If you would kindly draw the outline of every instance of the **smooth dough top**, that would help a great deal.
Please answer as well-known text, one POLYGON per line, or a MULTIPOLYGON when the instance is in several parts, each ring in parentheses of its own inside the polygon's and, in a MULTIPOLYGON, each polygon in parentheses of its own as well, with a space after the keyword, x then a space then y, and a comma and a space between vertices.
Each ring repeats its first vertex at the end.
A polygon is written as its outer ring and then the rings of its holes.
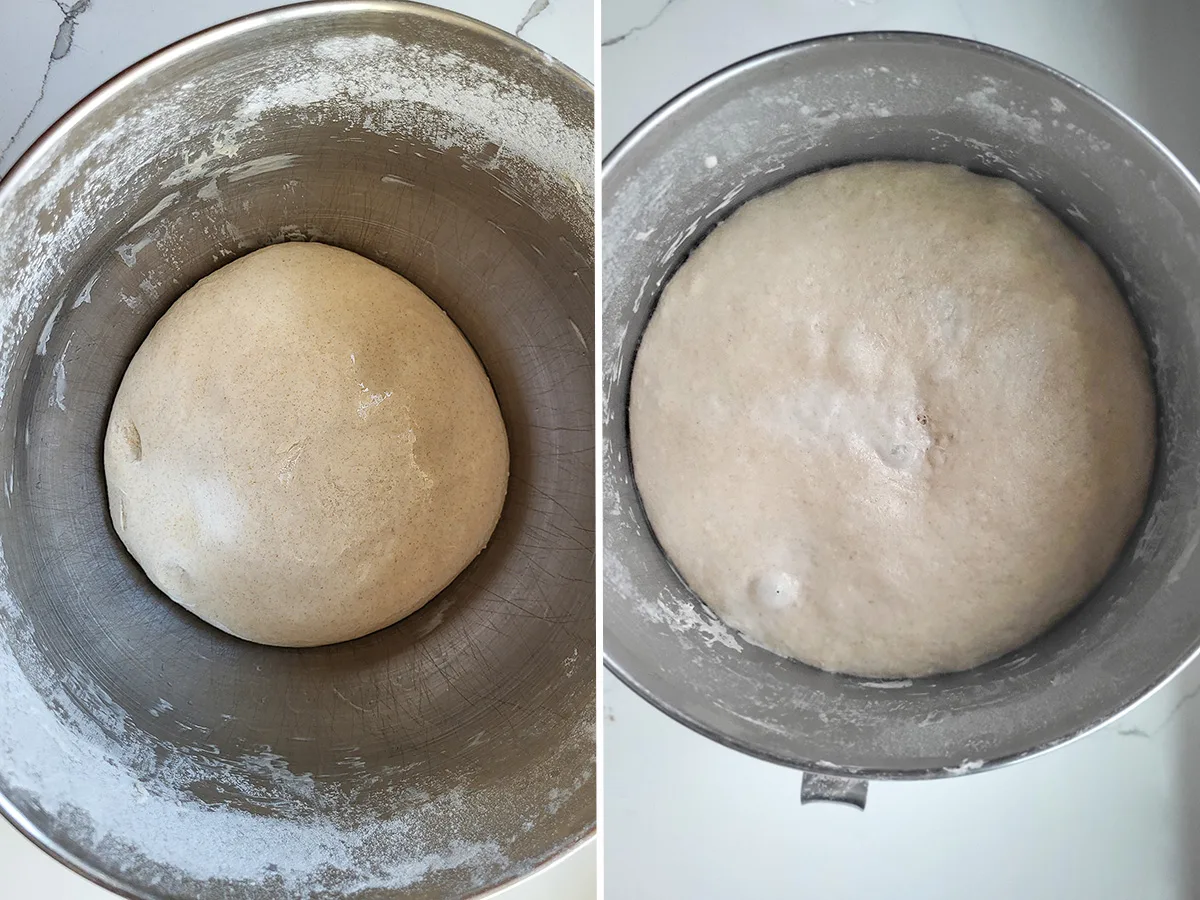
POLYGON ((1147 357, 1128 308, 1096 254, 1020 186, 951 166, 925 163, 865 163, 816 173, 747 203, 700 245, 666 286, 634 361, 629 410, 634 475, 655 535, 688 584, 725 620, 767 648, 828 670, 877 677, 911 677, 970 668, 1022 645, 1059 619, 1103 579, 1143 511, 1155 453, 1155 404, 1147 357))
POLYGON ((117 393, 106 434, 104 461, 112 515, 117 533, 153 582, 175 601, 216 626, 245 639, 271 645, 310 646, 352 639, 393 623, 417 609, 447 585, 485 546, 499 518, 507 486, 508 450, 504 425, 490 382, 470 345, 442 310, 409 281, 357 254, 317 243, 288 243, 253 252, 203 279, 170 307, 135 353, 117 393))

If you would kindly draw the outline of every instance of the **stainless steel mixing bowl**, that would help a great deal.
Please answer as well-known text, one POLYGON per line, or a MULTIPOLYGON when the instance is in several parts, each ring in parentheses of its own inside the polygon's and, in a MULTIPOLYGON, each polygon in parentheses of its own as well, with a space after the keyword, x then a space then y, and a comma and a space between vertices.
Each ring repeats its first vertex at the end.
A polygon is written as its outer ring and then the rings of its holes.
POLYGON ((715 740, 762 758, 830 776, 905 778, 966 773, 1029 757, 1101 726, 1161 684, 1196 654, 1200 637, 1200 367, 1200 187, 1171 154, 1135 123, 1077 83, 1029 60, 969 41, 929 35, 895 33, 837 36, 775 50, 733 66, 690 89, 654 114, 612 153, 603 170, 603 423, 605 650, 608 666, 642 696, 672 716, 715 740), (1100 252, 1126 293, 1149 347, 1160 405, 1159 456, 1147 512, 1121 558, 1095 595, 1045 635, 1014 653, 968 672, 910 681, 876 682, 826 673, 763 651, 723 625, 679 580, 656 543, 638 499, 629 458, 626 412, 631 364, 659 288, 693 246, 736 204, 805 172, 851 161, 884 158, 937 160, 1013 179, 1033 192, 1100 252))
POLYGON ((45 135, 0 184, 0 479, 0 809, 24 831, 71 866, 110 888, 138 898, 461 897, 510 881, 577 843, 594 829, 593 250, 592 91, 584 81, 534 48, 471 20, 410 3, 348 2, 291 7, 243 19, 195 36, 142 62, 96 92, 45 135), (228 259, 273 242, 307 238, 343 246, 403 273, 442 305, 476 348, 496 388, 511 442, 512 474, 503 516, 488 549, 430 605, 397 625, 357 641, 317 649, 287 650, 247 644, 209 627, 158 594, 121 545, 107 516, 100 452, 107 412, 128 358, 172 299, 228 259))

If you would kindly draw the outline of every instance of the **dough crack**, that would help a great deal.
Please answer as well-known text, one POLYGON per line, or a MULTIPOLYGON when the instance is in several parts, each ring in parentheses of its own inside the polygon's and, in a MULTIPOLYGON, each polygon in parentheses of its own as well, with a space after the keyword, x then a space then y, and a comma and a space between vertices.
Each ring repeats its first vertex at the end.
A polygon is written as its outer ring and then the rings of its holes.
POLYGON ((279 469, 277 477, 282 484, 286 485, 291 483, 295 475, 295 470, 304 449, 302 441, 297 441, 286 447, 276 451, 284 457, 279 469))
POLYGON ((121 426, 121 435, 130 457, 134 461, 141 461, 143 454, 142 440, 139 431, 134 422, 128 421, 121 426))

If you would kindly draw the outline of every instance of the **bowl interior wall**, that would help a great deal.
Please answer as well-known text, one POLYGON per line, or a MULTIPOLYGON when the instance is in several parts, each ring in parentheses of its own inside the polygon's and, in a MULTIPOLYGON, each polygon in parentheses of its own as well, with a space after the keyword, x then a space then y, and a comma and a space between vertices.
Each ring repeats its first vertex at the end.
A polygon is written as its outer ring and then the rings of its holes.
POLYGON ((666 108, 607 160, 603 180, 603 458, 605 541, 605 652, 609 666, 656 705, 716 740, 773 761, 839 774, 905 778, 958 773, 1030 755, 1098 726, 1160 683, 1193 655, 1200 640, 1200 562, 1192 558, 1200 538, 1200 396, 1200 328, 1200 201, 1194 181, 1155 142, 1108 106, 1070 81, 1016 56, 952 38, 895 34, 830 38, 781 50, 727 71, 666 108), (626 415, 631 364, 660 287, 702 237, 741 202, 806 172, 867 159, 917 159, 951 163, 1020 182, 1097 249, 1127 296, 1150 351, 1159 403, 1159 455, 1147 513, 1118 563, 1093 597, 1031 645, 969 672, 886 684, 825 673, 764 651, 723 626, 678 579, 655 542, 632 481, 626 415))
POLYGON ((205 36, 101 94, 73 125, 38 149, 0 193, 0 296, 5 297, 0 441, 11 464, 1 507, 0 687, 12 687, 0 747, 0 788, 17 820, 99 879, 148 896, 293 897, 318 888, 333 896, 456 896, 507 881, 576 842, 594 827, 594 650, 592 197, 578 176, 591 168, 592 94, 581 81, 533 52, 455 17, 391 3, 293 9, 205 36), (443 306, 477 351, 496 390, 511 442, 511 478, 502 519, 487 549, 435 600, 397 625, 356 641, 303 651, 245 643, 208 626, 161 596, 123 548, 108 517, 100 452, 108 411, 128 360, 165 307, 196 281, 242 253, 284 240, 317 240, 358 252, 405 275, 443 306), (506 143, 491 128, 524 129, 526 145, 506 143), (91 787, 72 785, 71 769, 96 769, 91 787))

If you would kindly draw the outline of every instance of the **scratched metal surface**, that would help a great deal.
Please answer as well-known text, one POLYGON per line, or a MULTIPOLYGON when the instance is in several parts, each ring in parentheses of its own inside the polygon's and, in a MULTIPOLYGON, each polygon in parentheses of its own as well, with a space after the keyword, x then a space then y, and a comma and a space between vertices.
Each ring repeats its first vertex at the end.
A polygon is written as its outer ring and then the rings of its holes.
MULTIPOLYGON (((91 815, 53 794, 72 759, 0 760, 0 809, 53 852, 101 883, 136 897, 437 897, 470 895, 512 880, 584 838, 594 827, 593 257, 591 188, 484 135, 447 147, 444 115, 431 103, 392 129, 336 102, 269 108, 231 144, 213 143, 213 124, 276 74, 262 63, 268 49, 303 58, 307 40, 381 35, 481 62, 494 73, 499 95, 517 85, 556 110, 569 132, 591 134, 592 90, 569 71, 501 33, 408 5, 359 3, 295 8, 177 47, 32 149, 31 156, 52 158, 128 126, 128 116, 169 104, 187 85, 189 121, 157 134, 155 149, 131 139, 132 165, 40 173, 63 181, 54 206, 37 208, 28 156, 0 189, 0 216, 38 238, 27 252, 0 253, 0 296, 5 296, 0 441, 9 482, 0 518, 8 608, 0 603, 0 646, 17 662, 66 735, 95 743, 98 759, 128 767, 131 796, 95 797, 91 815), (513 468, 504 512, 490 545, 438 599, 397 625, 354 642, 292 651, 248 644, 211 628, 161 596, 119 543, 108 518, 100 454, 107 412, 127 361, 159 315, 182 291, 227 260, 274 241, 314 239, 346 247, 403 273, 443 306, 475 347, 492 380, 508 427, 513 468), (172 849, 169 858, 137 846, 142 785, 155 803, 164 790, 178 807, 236 813, 240 822, 316 823, 348 847, 353 865, 318 839, 309 870, 277 871, 267 846, 256 874, 253 855, 237 842, 172 849), (107 177, 107 200, 84 229, 67 227, 86 180, 107 177), (226 878, 202 878, 203 864, 178 863, 189 852, 245 858, 246 874, 225 860, 226 878), (423 817, 423 809, 452 793, 457 807, 451 819, 423 817), (177 760, 201 776, 171 783, 163 773, 177 760), (150 747, 135 763, 105 747, 150 747), (48 253, 58 260, 44 276, 30 277, 48 253), (142 242, 137 222, 149 217, 154 239, 142 242)), ((18 707, 3 724, 13 747, 45 722, 18 707)))

